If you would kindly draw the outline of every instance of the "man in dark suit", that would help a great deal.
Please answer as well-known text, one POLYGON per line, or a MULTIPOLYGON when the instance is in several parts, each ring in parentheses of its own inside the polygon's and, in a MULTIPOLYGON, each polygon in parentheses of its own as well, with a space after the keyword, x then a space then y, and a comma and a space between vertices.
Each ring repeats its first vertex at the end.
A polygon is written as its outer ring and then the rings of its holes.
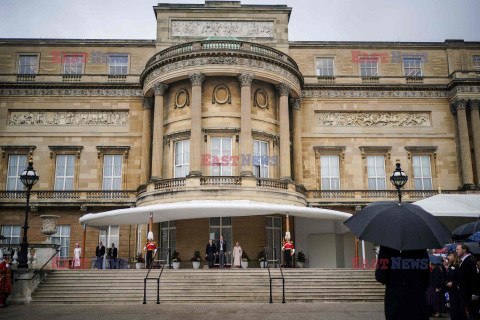
POLYGON ((469 245, 462 243, 457 245, 456 251, 458 256, 461 260, 459 271, 459 279, 458 286, 461 297, 468 312, 470 316, 470 319, 475 320, 479 319, 474 309, 474 301, 472 300, 472 296, 474 292, 474 286, 476 282, 477 272, 475 258, 471 255, 469 245))
POLYGON ((105 254, 105 248, 102 243, 103 242, 99 242, 99 244, 96 248, 96 254, 97 260, 95 266, 98 269, 102 269, 103 267, 103 258, 105 254))
POLYGON ((220 236, 219 246, 218 250, 219 260, 219 265, 220 269, 222 269, 224 268, 227 250, 227 246, 226 242, 223 237, 224 236, 220 236))
POLYGON ((114 244, 113 242, 111 249, 110 247, 108 253, 109 259, 110 269, 114 269, 117 267, 117 263, 118 251, 114 244))
POLYGON ((209 262, 209 267, 211 270, 214 266, 215 257, 216 253, 216 247, 212 240, 210 238, 209 242, 206 247, 206 258, 209 262))
POLYGON ((378 263, 375 275, 377 281, 386 285, 384 304, 385 304, 385 316, 386 320, 429 320, 426 293, 429 283, 429 258, 426 250, 399 251, 388 247, 381 246, 378 258, 378 263))

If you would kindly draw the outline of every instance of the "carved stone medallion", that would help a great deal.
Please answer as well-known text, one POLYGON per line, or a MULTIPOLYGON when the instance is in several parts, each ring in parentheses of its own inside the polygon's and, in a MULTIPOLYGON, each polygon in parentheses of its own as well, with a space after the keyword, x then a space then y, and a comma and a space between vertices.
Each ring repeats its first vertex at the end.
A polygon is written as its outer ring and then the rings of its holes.
POLYGON ((256 106, 263 109, 269 109, 269 103, 267 91, 261 88, 259 89, 257 89, 254 95, 254 106, 256 106))
POLYGON ((174 108, 182 108, 190 105, 189 94, 188 90, 187 90, 184 88, 182 88, 177 91, 175 95, 174 106, 174 108))
POLYGON ((231 96, 229 88, 225 85, 221 84, 215 87, 213 91, 212 98, 212 104, 218 103, 219 104, 231 103, 231 96))

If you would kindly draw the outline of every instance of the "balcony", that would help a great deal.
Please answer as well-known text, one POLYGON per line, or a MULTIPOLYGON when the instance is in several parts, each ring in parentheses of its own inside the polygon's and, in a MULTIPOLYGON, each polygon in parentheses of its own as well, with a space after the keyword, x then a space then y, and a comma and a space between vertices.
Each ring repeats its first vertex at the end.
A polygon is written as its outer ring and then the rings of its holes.
MULTIPOLYGON (((113 207, 134 205, 136 200, 137 191, 133 190, 109 191, 104 191, 100 190, 96 191, 64 191, 42 190, 31 191, 30 200, 30 204, 33 206, 80 206, 84 205, 89 206, 109 206, 113 207)), ((20 207, 25 206, 26 198, 26 191, 0 191, 0 206, 20 207)))
POLYGON ((304 187, 293 182, 284 180, 237 176, 203 176, 201 177, 192 177, 168 179, 153 181, 145 185, 139 186, 137 205, 142 206, 159 203, 165 203, 196 200, 249 200, 253 201, 306 206, 305 193, 304 187))
MULTIPOLYGON (((398 192, 395 190, 316 190, 307 190, 306 194, 308 205, 323 206, 327 205, 332 206, 341 206, 364 205, 378 201, 394 201, 398 200, 398 192)), ((441 193, 448 194, 457 194, 480 193, 480 191, 438 190, 402 190, 402 201, 413 202, 437 195, 441 193)))

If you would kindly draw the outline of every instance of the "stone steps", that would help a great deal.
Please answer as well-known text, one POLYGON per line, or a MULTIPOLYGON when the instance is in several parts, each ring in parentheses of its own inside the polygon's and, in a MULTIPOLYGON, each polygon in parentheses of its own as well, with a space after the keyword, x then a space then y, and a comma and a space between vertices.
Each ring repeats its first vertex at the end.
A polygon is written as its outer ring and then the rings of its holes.
MULTIPOLYGON (((269 290, 268 271, 264 269, 257 269, 214 270, 190 270, 186 269, 174 270, 164 269, 160 282, 160 302, 195 303, 226 301, 252 303, 269 301, 269 290)), ((66 303, 85 304, 124 303, 141 303, 143 299, 145 270, 56 270, 49 275, 47 281, 40 284, 32 297, 32 303, 66 303)), ((331 269, 284 269, 286 296, 286 301, 291 302, 335 301, 383 301, 384 288, 374 280, 374 270, 331 269)), ((156 280, 150 280, 147 284, 147 301, 156 303, 156 280)), ((274 301, 280 302, 282 298, 282 286, 280 280, 274 280, 272 284, 274 301)), ((270 269, 272 277, 280 277, 279 269, 270 269)), ((157 278, 160 270, 151 270, 149 278, 157 278)))

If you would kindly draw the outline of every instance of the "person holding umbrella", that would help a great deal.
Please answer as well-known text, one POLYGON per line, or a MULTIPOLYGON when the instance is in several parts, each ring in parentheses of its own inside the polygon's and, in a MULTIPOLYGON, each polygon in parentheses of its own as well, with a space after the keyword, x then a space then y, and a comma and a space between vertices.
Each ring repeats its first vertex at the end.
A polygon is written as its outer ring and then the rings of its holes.
POLYGON ((380 244, 380 249, 378 257, 378 267, 375 273, 376 280, 386 285, 385 296, 385 320, 429 320, 426 293, 429 283, 429 257, 426 248, 443 248, 444 244, 450 239, 451 233, 438 219, 417 205, 401 202, 401 189, 409 178, 401 169, 400 164, 397 160, 396 169, 390 179, 397 189, 399 194, 399 202, 394 201, 373 203, 356 213, 344 223, 360 240, 380 244))

